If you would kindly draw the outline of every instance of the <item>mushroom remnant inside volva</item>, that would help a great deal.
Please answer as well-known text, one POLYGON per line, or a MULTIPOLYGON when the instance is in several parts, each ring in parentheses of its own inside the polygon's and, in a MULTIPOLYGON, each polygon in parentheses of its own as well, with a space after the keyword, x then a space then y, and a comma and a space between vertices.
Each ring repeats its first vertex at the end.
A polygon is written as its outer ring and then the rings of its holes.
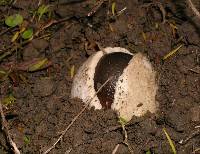
POLYGON ((98 97, 102 106, 102 108, 107 109, 111 108, 111 104, 113 103, 115 91, 116 82, 117 82, 119 77, 123 72, 123 71, 127 66, 129 62, 132 58, 133 56, 129 54, 121 52, 114 52, 116 53, 105 54, 100 60, 97 65, 95 69, 94 82, 94 87, 96 92, 108 79, 110 79, 108 83, 103 87, 99 93, 97 93, 97 97, 98 97))

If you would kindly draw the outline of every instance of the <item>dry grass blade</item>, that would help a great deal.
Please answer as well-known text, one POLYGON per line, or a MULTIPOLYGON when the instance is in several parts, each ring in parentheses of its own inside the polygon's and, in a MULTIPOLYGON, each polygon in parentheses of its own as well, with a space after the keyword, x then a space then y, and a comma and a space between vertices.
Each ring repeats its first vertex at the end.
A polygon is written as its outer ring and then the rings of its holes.
POLYGON ((57 144, 63 137, 69 129, 79 117, 84 112, 91 102, 95 97, 102 89, 112 78, 112 77, 110 78, 103 84, 102 85, 97 91, 94 96, 90 99, 82 110, 73 118, 71 122, 62 133, 55 143, 48 149, 42 154, 46 154, 50 152, 57 144))
POLYGON ((93 9, 89 12, 87 16, 91 16, 95 13, 97 12, 97 11, 105 1, 106 0, 99 0, 95 5, 93 9))
POLYGON ((112 154, 116 154, 116 153, 118 149, 120 144, 117 144, 112 152, 112 154))
POLYGON ((187 0, 187 2, 189 6, 197 17, 200 19, 200 13, 196 8, 192 2, 191 0, 187 0))
POLYGON ((199 151, 200 151, 200 148, 198 148, 193 151, 194 154, 199 151))
POLYGON ((7 122, 5 118, 5 116, 3 112, 3 109, 1 101, 0 102, 0 108, 2 123, 2 130, 4 130, 4 132, 6 135, 8 141, 12 148, 14 154, 20 154, 20 152, 15 143, 15 141, 14 143, 10 135, 8 128, 7 122))
POLYGON ((176 53, 183 45, 182 43, 181 45, 180 45, 176 48, 171 51, 166 55, 162 58, 162 60, 166 60, 167 59, 176 53))
POLYGON ((163 130, 166 136, 172 150, 173 154, 177 154, 175 146, 173 143, 173 142, 165 129, 164 127, 163 130))

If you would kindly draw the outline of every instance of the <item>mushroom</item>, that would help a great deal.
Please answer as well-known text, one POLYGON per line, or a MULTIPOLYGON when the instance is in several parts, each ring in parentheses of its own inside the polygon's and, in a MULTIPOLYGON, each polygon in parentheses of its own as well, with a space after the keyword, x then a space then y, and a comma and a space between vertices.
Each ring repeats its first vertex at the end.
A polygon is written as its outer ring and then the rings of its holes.
POLYGON ((74 77, 71 93, 71 98, 80 98, 86 105, 90 101, 89 106, 98 109, 112 109, 116 111, 119 115, 121 117, 128 121, 134 116, 142 116, 148 111, 152 113, 155 113, 158 107, 158 105, 155 98, 157 89, 156 78, 156 74, 150 63, 145 55, 141 53, 132 54, 132 53, 125 49, 120 47, 106 47, 103 51, 99 51, 89 57, 78 70, 76 75, 74 77), (103 86, 101 90, 97 94, 97 90, 107 81, 109 82, 103 86), (109 77, 111 79, 108 81, 109 77))

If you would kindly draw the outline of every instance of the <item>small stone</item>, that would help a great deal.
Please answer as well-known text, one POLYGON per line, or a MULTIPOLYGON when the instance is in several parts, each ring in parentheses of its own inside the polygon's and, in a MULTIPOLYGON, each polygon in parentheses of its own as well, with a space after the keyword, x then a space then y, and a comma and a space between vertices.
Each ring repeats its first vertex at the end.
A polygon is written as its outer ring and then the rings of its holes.
POLYGON ((199 122, 200 120, 200 106, 197 106, 190 109, 190 115, 191 121, 195 122, 199 122))
POLYGON ((21 85, 17 87, 12 88, 14 89, 13 93, 14 91, 14 96, 17 98, 23 98, 27 97, 28 93, 28 91, 26 87, 24 86, 26 85, 21 85))
POLYGON ((171 113, 170 111, 166 117, 166 121, 170 127, 174 128, 175 130, 179 132, 184 131, 185 127, 184 127, 187 121, 184 119, 186 119, 185 117, 186 115, 173 111, 171 111, 171 113))
POLYGON ((23 54, 23 58, 25 61, 28 60, 32 60, 33 58, 37 58, 39 56, 39 52, 33 47, 33 44, 30 44, 24 49, 23 54))
POLYGON ((38 51, 43 50, 47 48, 49 44, 48 41, 47 41, 43 39, 36 39, 32 41, 33 47, 38 50, 38 51))
POLYGON ((45 133, 47 130, 47 124, 43 122, 40 123, 40 124, 36 126, 35 130, 35 134, 39 134, 38 135, 45 133))
POLYGON ((34 83, 33 90, 32 88, 33 95, 37 96, 44 97, 51 95, 55 90, 55 85, 52 79, 48 78, 44 78, 39 80, 38 80, 34 83))
POLYGON ((52 38, 50 41, 51 46, 53 51, 58 51, 63 48, 65 47, 65 43, 63 39, 64 38, 52 38), (59 41, 58 42, 58 40, 59 40, 59 41))

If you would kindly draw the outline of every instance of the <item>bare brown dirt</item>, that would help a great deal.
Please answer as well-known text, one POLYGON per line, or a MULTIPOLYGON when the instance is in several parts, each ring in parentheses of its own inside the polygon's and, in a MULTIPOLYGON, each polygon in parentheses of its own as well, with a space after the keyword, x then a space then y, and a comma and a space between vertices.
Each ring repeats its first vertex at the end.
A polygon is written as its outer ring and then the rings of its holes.
MULTIPOLYGON (((200 20, 197 19, 183 1, 170 1, 126 0, 127 1, 116 0, 116 12, 126 8, 119 16, 113 16, 111 12, 111 3, 105 1, 91 17, 86 16, 94 7, 97 1, 81 1, 74 3, 57 4, 57 1, 42 1, 43 4, 52 4, 51 11, 51 18, 58 20, 64 18, 69 18, 66 21, 57 23, 42 31, 38 38, 35 38, 30 42, 8 56, 0 63, 0 68, 12 68, 11 66, 38 58, 47 58, 51 60, 52 65, 47 68, 32 73, 18 69, 14 69, 8 78, 1 79, 0 86, 0 94, 2 99, 11 93, 16 99, 16 102, 3 109, 9 125, 9 129, 13 139, 17 146, 23 154, 38 154, 43 152, 49 148, 58 138, 61 133, 69 124, 74 117, 80 112, 83 107, 83 103, 79 100, 70 99, 70 95, 71 85, 73 80, 70 75, 70 69, 74 64, 76 72, 80 66, 90 55, 98 50, 97 43, 102 47, 113 46, 118 46, 126 48, 133 52, 143 52, 147 54, 158 73, 158 80, 159 87, 157 95, 157 100, 160 106, 158 113, 154 114, 149 113, 143 117, 134 117, 126 127, 128 135, 128 141, 135 154, 141 154, 149 152, 152 154, 167 154, 172 153, 171 148, 163 130, 164 127, 173 141, 178 154, 196 154, 200 153, 200 110, 200 20), (171 57, 163 61, 162 58, 180 44, 184 46, 171 57), (162 9, 165 10, 166 15, 163 19, 162 9), (48 33, 48 37, 42 37, 48 33)), ((67 153, 74 154, 107 154, 112 153, 117 144, 120 144, 116 154, 125 154, 130 153, 129 149, 122 143, 124 139, 124 134, 115 113, 110 110, 101 110, 87 109, 78 119, 64 136, 63 138, 50 153, 53 154, 63 154, 67 153)), ((5 16, 15 13, 19 13, 23 15, 26 21, 30 21, 32 17, 31 11, 37 9, 37 1, 20 0, 11 5, 0 6, 0 33, 8 28, 4 23, 5 16)), ((0 55, 7 51, 6 49, 12 45, 10 41, 16 29, 14 28, 0 36, 0 55)), ((1 130, 0 135, 0 154, 11 153, 10 147, 6 140, 5 134, 1 130)), ((192 0, 200 11, 199 0, 192 0)), ((32 22, 31 26, 36 30, 39 23, 32 22)), ((48 15, 40 22, 48 23, 48 15)))

